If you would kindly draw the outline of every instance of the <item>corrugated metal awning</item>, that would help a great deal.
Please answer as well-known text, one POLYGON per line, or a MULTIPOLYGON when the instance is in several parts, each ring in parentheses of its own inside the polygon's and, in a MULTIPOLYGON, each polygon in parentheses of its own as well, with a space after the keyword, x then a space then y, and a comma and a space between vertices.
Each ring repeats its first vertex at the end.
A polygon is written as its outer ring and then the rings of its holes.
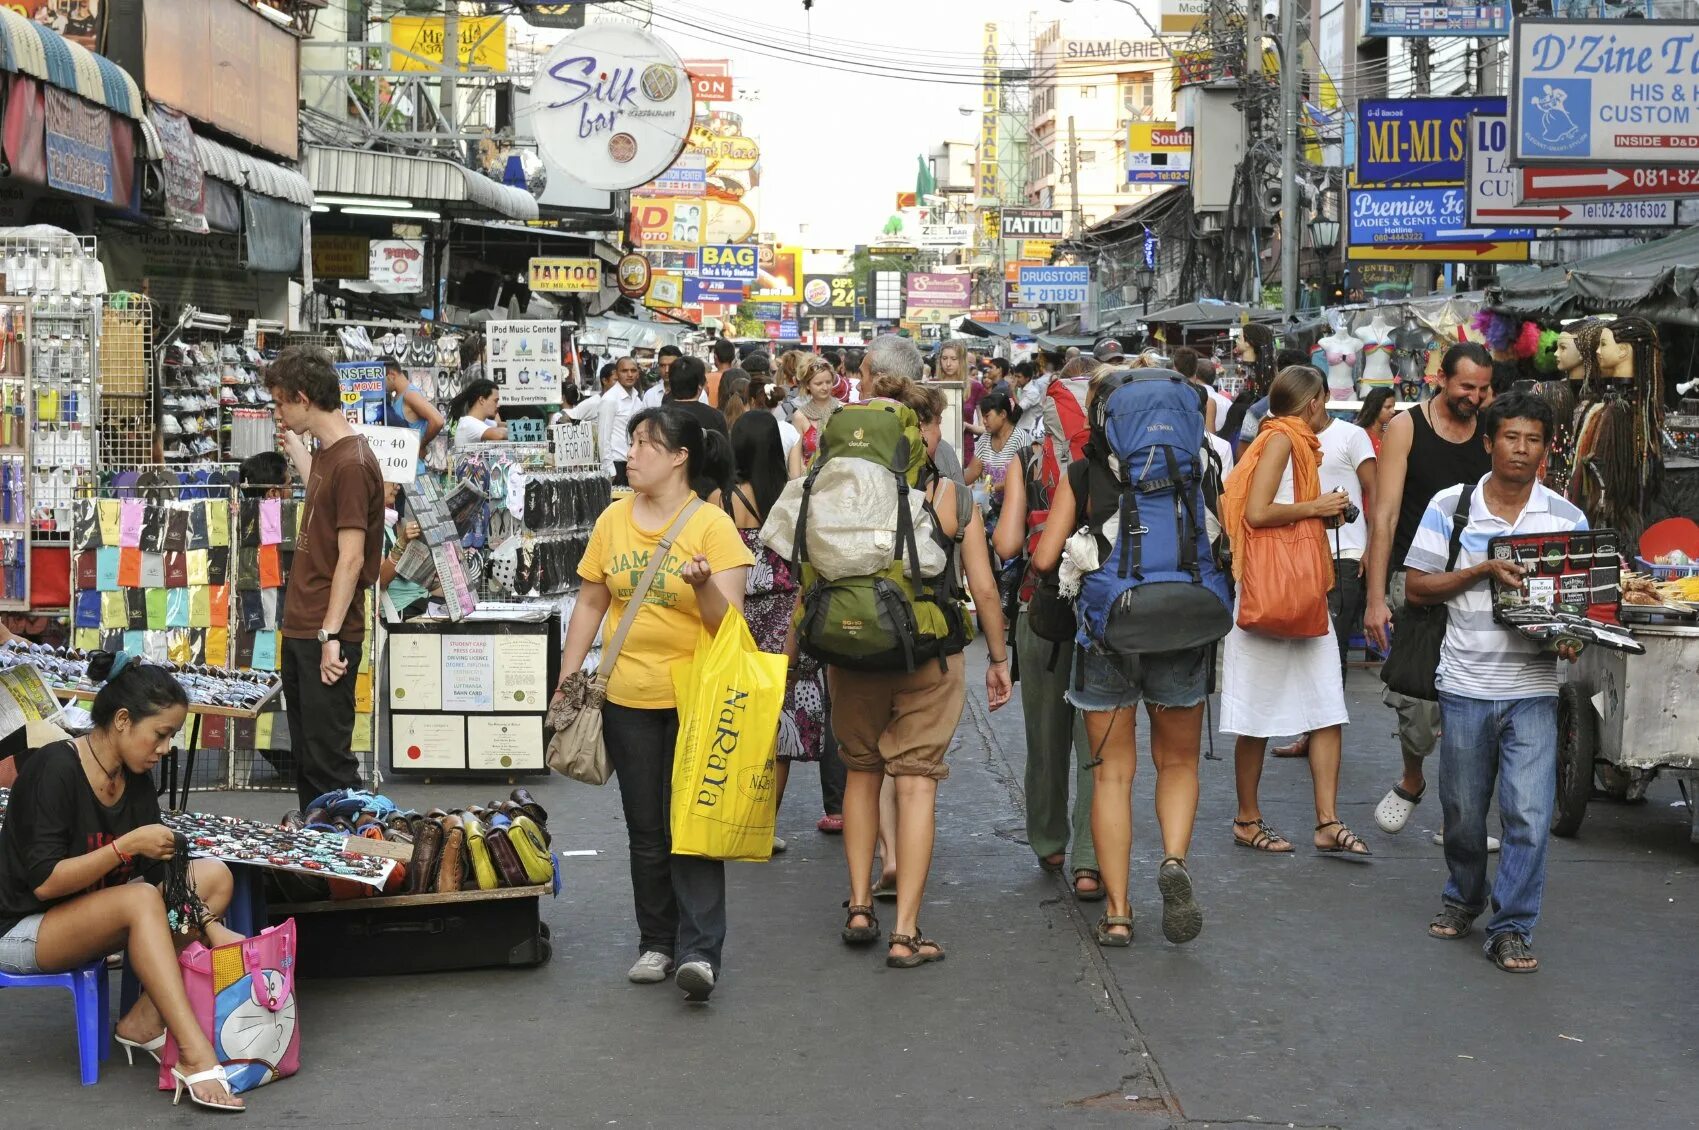
POLYGON ((539 219, 538 205, 528 192, 507 186, 447 159, 311 145, 307 146, 304 161, 310 186, 318 193, 405 199, 478 210, 518 220, 539 219))
POLYGON ((299 172, 271 162, 256 158, 196 134, 195 140, 197 151, 205 174, 258 194, 285 200, 304 208, 310 208, 314 202, 312 187, 299 172))
POLYGON ((0 4, 0 69, 30 76, 74 93, 114 112, 139 121, 144 119, 144 102, 134 79, 114 62, 79 45, 8 7, 0 4))

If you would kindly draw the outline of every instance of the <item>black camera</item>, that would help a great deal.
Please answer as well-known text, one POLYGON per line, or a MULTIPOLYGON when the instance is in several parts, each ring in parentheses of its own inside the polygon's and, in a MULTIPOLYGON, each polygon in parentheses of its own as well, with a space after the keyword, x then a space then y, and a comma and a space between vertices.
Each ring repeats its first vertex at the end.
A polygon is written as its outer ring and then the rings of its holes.
POLYGON ((1341 515, 1341 525, 1349 525, 1355 523, 1360 518, 1361 514, 1360 508, 1353 503, 1348 502, 1344 510, 1341 515))

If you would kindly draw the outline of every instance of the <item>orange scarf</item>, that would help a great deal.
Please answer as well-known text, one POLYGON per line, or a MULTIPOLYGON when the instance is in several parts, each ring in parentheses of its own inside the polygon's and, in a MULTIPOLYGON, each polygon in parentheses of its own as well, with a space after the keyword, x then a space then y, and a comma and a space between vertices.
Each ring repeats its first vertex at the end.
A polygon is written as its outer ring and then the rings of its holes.
MULTIPOLYGON (((1292 448, 1291 464, 1294 502, 1315 500, 1320 494, 1319 470, 1320 456, 1319 438, 1307 424, 1295 417, 1269 415, 1264 419, 1258 435, 1236 464, 1226 480, 1221 498, 1221 523, 1233 546, 1233 569, 1235 580, 1240 579, 1246 555, 1243 549, 1249 528, 1245 521, 1246 504, 1251 483, 1272 435, 1279 433, 1287 436, 1292 448)), ((1323 537, 1316 540, 1321 552, 1328 557, 1328 570, 1331 575, 1332 562, 1323 537)))

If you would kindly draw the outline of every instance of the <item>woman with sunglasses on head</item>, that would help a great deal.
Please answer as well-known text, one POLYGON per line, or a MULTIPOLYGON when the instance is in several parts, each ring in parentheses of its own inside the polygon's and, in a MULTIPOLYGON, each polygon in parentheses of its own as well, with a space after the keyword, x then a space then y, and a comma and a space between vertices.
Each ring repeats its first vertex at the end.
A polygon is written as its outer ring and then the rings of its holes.
POLYGON ((179 1047, 174 1103, 186 1089, 193 1104, 220 1110, 243 1110, 187 997, 176 949, 198 939, 211 947, 241 940, 219 920, 233 893, 230 871, 219 860, 197 859, 186 866, 195 897, 186 906, 168 907, 160 887, 170 861, 184 848, 178 836, 164 825, 150 772, 169 749, 187 714, 188 696, 170 673, 127 655, 96 652, 89 661, 89 678, 103 682, 90 708, 95 727, 87 736, 46 745, 24 760, 0 834, 0 972, 22 975, 70 971, 123 949, 145 992, 118 1022, 115 1036, 131 1060, 138 1049, 158 1060, 168 1031, 179 1047))
POLYGON ((833 395, 840 378, 832 367, 824 358, 816 357, 801 365, 799 386, 805 397, 791 421, 802 436, 803 461, 811 461, 818 449, 819 441, 826 422, 834 411, 843 404, 833 395))

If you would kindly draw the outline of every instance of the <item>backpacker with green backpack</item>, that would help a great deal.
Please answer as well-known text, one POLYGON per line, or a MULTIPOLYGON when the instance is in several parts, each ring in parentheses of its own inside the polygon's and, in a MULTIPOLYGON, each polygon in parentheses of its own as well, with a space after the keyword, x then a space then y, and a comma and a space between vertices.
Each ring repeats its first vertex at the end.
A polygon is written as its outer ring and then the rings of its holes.
POLYGON ((958 520, 954 537, 944 536, 920 487, 928 461, 915 413, 904 405, 884 400, 838 408, 822 428, 818 451, 807 475, 790 483, 762 529, 762 542, 790 558, 802 581, 796 631, 800 648, 821 663, 863 672, 911 672, 924 662, 960 652, 974 636, 962 594, 959 548, 972 515, 972 495, 957 486, 958 520), (871 571, 825 576, 814 560, 824 547, 809 535, 816 525, 845 526, 859 523, 867 529, 861 540, 885 546, 884 530, 890 531, 889 552, 857 555, 871 571), (856 460, 879 469, 876 491, 867 489, 868 468, 844 464, 856 460))

